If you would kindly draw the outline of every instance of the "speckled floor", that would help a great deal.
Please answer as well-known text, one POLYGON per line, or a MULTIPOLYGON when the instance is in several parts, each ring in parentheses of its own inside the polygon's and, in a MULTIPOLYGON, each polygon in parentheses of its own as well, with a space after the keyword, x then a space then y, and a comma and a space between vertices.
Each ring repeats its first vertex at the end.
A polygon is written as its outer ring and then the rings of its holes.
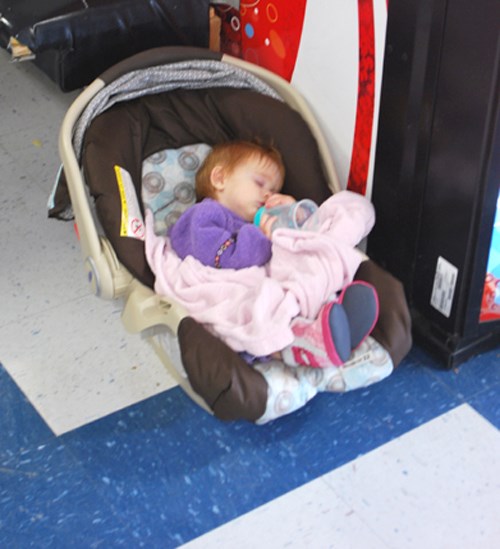
POLYGON ((184 395, 143 340, 127 335, 119 322, 120 304, 98 300, 88 293, 73 225, 46 219, 46 203, 58 168, 57 133, 64 113, 76 94, 64 94, 31 64, 10 65, 8 55, 0 50, 0 174, 2 189, 0 226, 2 311, 0 326, 0 546, 11 548, 171 547, 230 548, 333 547, 343 549, 431 549, 496 549, 500 535, 500 349, 473 359, 455 371, 440 371, 431 357, 415 347, 399 369, 385 381, 366 389, 342 395, 322 394, 296 413, 260 427, 245 423, 223 423, 206 414, 184 395))

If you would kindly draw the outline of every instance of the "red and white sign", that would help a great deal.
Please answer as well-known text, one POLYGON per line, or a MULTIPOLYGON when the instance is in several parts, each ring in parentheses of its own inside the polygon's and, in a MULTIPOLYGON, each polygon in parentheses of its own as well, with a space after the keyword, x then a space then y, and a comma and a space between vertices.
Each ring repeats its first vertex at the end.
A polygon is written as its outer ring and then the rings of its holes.
POLYGON ((226 12, 225 26, 227 30, 224 51, 269 69, 290 81, 309 103, 325 134, 342 186, 370 196, 371 189, 387 20, 387 0, 240 0, 239 12, 232 8, 226 12))

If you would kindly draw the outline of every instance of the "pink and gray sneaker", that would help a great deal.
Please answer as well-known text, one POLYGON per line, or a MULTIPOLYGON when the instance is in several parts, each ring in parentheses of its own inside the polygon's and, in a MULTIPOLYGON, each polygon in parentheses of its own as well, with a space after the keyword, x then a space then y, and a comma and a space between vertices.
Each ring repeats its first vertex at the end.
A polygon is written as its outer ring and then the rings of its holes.
POLYGON ((320 368, 329 367, 333 365, 338 366, 346 362, 354 349, 360 345, 372 331, 378 319, 379 309, 378 297, 375 288, 371 285, 363 281, 356 281, 346 286, 335 301, 330 301, 322 307, 317 318, 313 321, 299 317, 292 322, 292 330, 295 336, 294 342, 282 352, 285 363, 320 368))

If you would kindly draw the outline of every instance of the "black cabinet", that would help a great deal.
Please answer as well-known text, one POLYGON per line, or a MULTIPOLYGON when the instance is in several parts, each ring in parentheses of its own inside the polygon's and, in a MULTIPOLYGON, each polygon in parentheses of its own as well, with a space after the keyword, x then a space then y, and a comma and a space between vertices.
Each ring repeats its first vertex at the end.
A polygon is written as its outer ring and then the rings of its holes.
POLYGON ((403 281, 412 311, 416 340, 439 356, 448 368, 458 364, 473 354, 500 344, 500 230, 498 215, 500 180, 500 115, 499 111, 500 7, 498 0, 412 0, 389 3, 387 37, 372 196, 377 212, 377 223, 368 243, 368 254, 403 281))

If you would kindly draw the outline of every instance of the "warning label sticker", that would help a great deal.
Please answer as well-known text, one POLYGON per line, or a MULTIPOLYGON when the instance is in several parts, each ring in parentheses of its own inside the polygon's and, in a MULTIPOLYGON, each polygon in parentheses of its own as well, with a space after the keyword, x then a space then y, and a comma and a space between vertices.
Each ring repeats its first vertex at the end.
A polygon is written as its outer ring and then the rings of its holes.
POLYGON ((120 236, 131 237, 140 240, 145 240, 145 227, 136 193, 130 174, 124 169, 116 165, 114 167, 118 186, 120 194, 121 206, 121 217, 120 236))
POLYGON ((444 258, 440 256, 437 261, 437 263, 432 292, 430 304, 446 317, 449 318, 451 312, 455 290, 458 274, 458 269, 444 258))

